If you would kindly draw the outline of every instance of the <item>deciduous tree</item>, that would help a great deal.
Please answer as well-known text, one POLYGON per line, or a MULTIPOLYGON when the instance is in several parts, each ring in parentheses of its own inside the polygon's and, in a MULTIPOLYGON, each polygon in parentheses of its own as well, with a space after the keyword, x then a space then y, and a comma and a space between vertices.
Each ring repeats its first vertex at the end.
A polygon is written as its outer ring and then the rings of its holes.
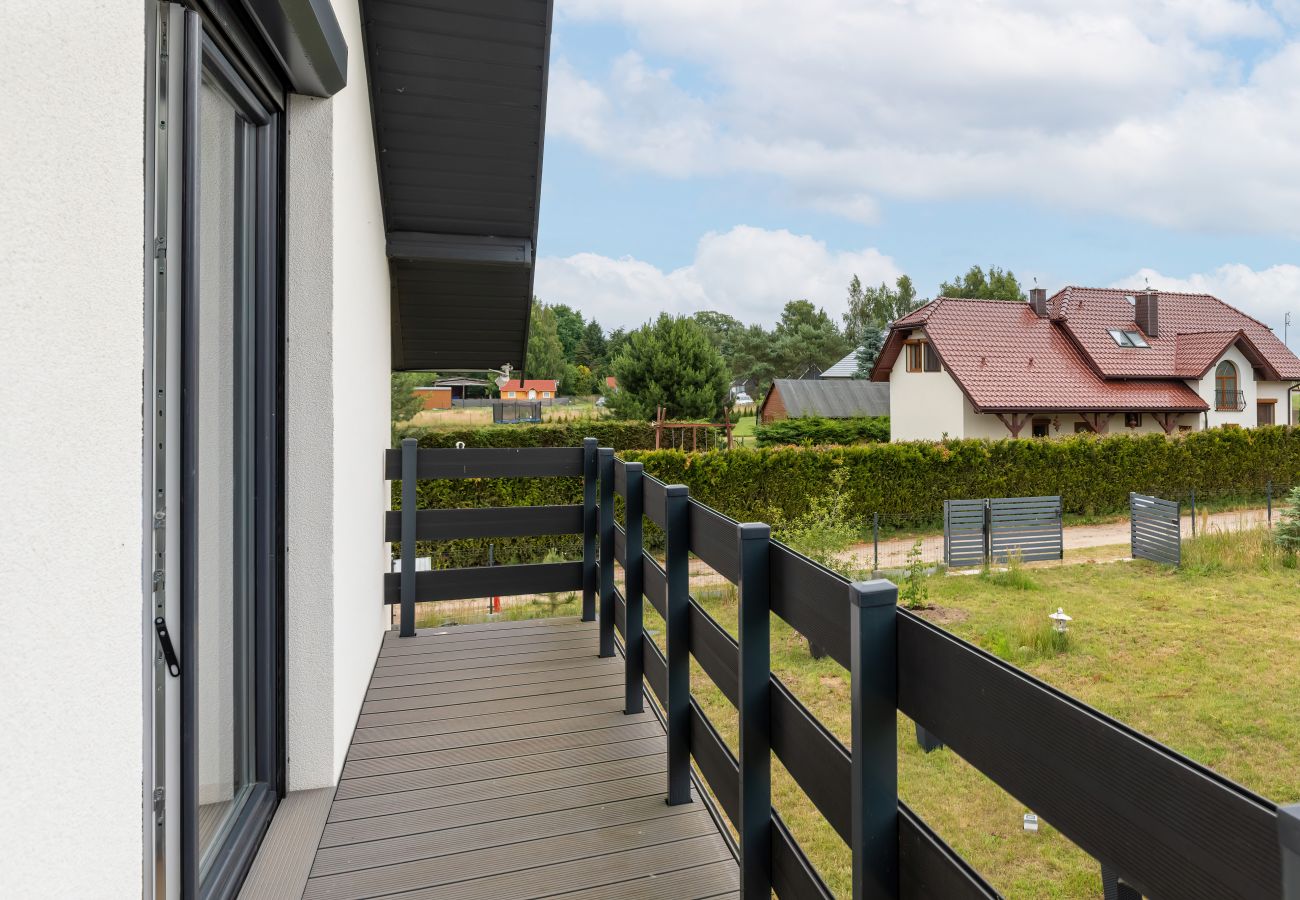
POLYGON ((986 274, 980 266, 972 266, 966 273, 950 282, 943 282, 938 290, 940 296, 1025 302, 1027 298, 1016 278, 1012 270, 1004 270, 992 265, 986 274))

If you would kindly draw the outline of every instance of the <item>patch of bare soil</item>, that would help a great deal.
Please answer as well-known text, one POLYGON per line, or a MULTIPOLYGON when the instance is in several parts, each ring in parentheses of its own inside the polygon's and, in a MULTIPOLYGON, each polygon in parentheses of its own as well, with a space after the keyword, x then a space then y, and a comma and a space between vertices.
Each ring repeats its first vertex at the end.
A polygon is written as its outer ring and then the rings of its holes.
POLYGON ((923 618, 937 625, 944 626, 962 622, 969 618, 969 612, 965 610, 940 606, 929 606, 914 611, 923 618))

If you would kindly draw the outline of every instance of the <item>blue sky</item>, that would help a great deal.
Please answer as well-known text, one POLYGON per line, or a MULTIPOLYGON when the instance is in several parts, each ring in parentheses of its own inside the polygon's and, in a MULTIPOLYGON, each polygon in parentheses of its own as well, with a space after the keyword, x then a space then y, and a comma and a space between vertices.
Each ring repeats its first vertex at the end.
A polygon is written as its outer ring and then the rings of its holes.
POLYGON ((634 325, 657 313, 720 309, 749 321, 771 322, 785 300, 804 295, 838 314, 850 273, 876 282, 906 271, 925 296, 972 264, 1004 266, 1047 287, 1142 283, 1169 290, 1209 290, 1280 329, 1283 312, 1300 307, 1300 4, 1285 2, 1096 0, 1086 6, 1045 0, 866 2, 862 0, 663 0, 655 5, 612 0, 558 0, 554 32, 537 287, 543 301, 568 303, 609 325, 634 325))

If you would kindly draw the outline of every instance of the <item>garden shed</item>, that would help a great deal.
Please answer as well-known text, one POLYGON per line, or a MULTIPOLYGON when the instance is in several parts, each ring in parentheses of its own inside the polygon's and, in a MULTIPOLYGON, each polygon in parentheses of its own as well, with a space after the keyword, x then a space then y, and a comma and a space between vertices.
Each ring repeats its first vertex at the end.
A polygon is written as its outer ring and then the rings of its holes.
POLYGON ((889 383, 852 379, 819 380, 799 379, 776 379, 764 400, 759 413, 760 424, 805 416, 817 416, 827 418, 853 418, 871 416, 887 416, 889 412, 889 383))

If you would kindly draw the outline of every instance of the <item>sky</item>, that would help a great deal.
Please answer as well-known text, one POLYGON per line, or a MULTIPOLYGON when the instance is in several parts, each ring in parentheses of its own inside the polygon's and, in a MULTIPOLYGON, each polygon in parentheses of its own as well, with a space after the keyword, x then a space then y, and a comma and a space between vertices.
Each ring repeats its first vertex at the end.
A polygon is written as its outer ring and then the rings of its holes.
POLYGON ((1010 268, 1026 287, 1115 286, 1210 292, 1283 332, 1283 314, 1294 311, 1292 347, 1300 344, 1300 0, 655 0, 555 0, 536 289, 544 302, 569 304, 608 327, 633 327, 659 314, 714 309, 769 326, 789 299, 808 298, 838 317, 853 273, 872 285, 908 273, 924 298, 974 264, 1010 268))

